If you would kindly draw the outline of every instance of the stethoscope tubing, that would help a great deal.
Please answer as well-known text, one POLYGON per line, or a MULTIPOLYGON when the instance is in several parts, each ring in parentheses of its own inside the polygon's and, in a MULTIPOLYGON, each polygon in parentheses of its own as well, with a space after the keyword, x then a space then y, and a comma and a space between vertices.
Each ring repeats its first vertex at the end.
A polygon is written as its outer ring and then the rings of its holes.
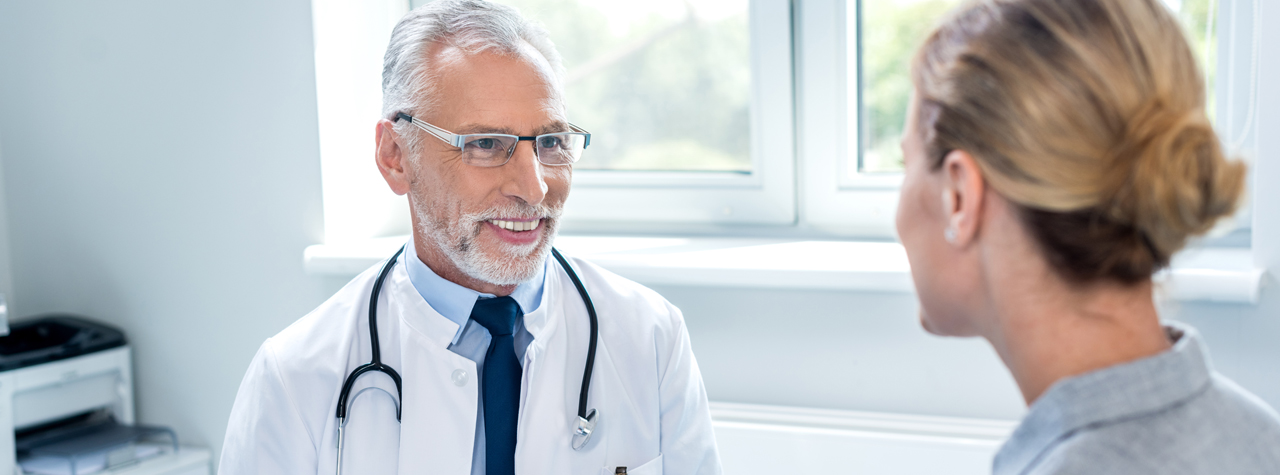
POLYGON ((593 370, 598 334, 598 321, 594 305, 589 295, 574 269, 558 250, 553 247, 551 251, 555 259, 560 263, 575 286, 582 299, 588 314, 590 325, 590 336, 589 345, 580 392, 577 412, 580 419, 587 419, 587 406, 590 382, 593 370))
MULTIPOLYGON (((392 368, 382 363, 380 356, 380 343, 377 326, 377 305, 383 283, 397 259, 404 251, 403 245, 383 266, 374 284, 369 303, 369 330, 371 353, 371 362, 356 368, 346 379, 341 390, 337 407, 337 417, 341 425, 345 425, 348 406, 347 404, 351 389, 360 375, 372 371, 382 372, 390 377, 394 381, 397 391, 397 401, 402 401, 402 381, 400 375, 392 368)), ((398 423, 401 419, 401 404, 396 405, 396 416, 398 423)))
MULTIPOLYGON (((371 361, 358 367, 349 374, 345 380, 339 395, 336 414, 339 421, 338 430, 338 461, 340 474, 344 429, 347 421, 348 403, 351 391, 358 377, 369 372, 381 372, 387 375, 394 381, 397 390, 396 407, 396 415, 397 423, 401 421, 403 395, 401 376, 392 368, 381 362, 380 343, 377 327, 377 306, 383 284, 398 258, 404 253, 405 248, 403 245, 382 267, 372 289, 369 304, 369 331, 371 354, 371 361)), ((588 421, 587 406, 591 378, 597 349, 598 331, 598 322, 596 310, 588 292, 572 265, 554 246, 550 251, 573 283, 583 302, 588 314, 590 325, 590 338, 580 391, 577 411, 580 421, 588 421)), ((589 430, 585 436, 590 437, 589 430)))

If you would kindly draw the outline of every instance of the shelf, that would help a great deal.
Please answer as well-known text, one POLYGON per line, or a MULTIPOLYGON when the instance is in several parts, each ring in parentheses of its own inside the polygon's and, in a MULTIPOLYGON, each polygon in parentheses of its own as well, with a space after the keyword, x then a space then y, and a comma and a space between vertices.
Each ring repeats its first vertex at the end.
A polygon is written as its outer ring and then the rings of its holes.
MULTIPOLYGON (((611 271, 646 285, 655 285, 836 290, 866 292, 914 293, 906 252, 899 243, 854 241, 807 241, 776 239, 560 236, 555 245, 568 254, 587 259, 611 271)), ((1179 301, 1198 301, 1252 304, 1257 302, 1264 280, 1264 271, 1253 266, 1251 250, 1236 248, 1186 250, 1175 258, 1172 268, 1156 275, 1160 294, 1179 301)), ((304 267, 311 274, 353 276, 391 255, 408 237, 400 236, 348 243, 309 246, 304 253, 304 267)))

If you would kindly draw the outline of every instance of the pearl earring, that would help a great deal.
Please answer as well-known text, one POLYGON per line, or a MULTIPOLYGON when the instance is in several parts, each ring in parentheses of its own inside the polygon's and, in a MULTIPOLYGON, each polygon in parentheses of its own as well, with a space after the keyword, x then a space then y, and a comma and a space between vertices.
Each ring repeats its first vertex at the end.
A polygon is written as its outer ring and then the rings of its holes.
POLYGON ((949 243, 955 244, 957 237, 957 230, 953 227, 947 227, 944 232, 944 239, 949 243))

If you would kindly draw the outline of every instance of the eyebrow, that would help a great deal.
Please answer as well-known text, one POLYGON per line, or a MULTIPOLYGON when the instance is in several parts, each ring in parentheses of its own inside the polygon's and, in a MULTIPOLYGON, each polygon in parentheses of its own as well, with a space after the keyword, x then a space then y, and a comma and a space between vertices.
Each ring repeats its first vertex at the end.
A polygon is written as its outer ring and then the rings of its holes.
MULTIPOLYGON (((462 124, 454 133, 459 135, 482 134, 500 134, 522 136, 510 127, 495 126, 473 123, 462 124)), ((538 127, 533 131, 533 136, 551 133, 566 132, 571 131, 567 122, 556 120, 538 127)))

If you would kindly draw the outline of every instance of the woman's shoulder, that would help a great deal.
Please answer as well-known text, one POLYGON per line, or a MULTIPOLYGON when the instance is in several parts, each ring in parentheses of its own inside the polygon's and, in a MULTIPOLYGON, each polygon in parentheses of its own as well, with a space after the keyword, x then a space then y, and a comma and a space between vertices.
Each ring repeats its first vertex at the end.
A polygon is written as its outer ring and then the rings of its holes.
POLYGON ((1035 402, 1021 424, 996 456, 996 473, 1085 474, 1177 473, 1182 474, 1280 474, 1280 417, 1267 403, 1212 369, 1206 348, 1194 328, 1184 324, 1170 323, 1165 327, 1173 346, 1166 352, 1060 380, 1035 402))
POLYGON ((1256 445, 1265 448, 1276 465, 1272 473, 1280 473, 1280 414, 1260 398, 1224 376, 1215 372, 1209 389, 1206 393, 1203 401, 1186 409, 1194 416, 1205 421, 1207 427, 1212 428, 1211 434, 1216 434, 1226 442, 1242 446, 1256 445))
POLYGON ((1160 411, 1083 428, 1067 435, 1049 451, 1031 474, 1130 474, 1134 473, 1241 474, 1280 474, 1280 418, 1274 410, 1257 397, 1225 377, 1214 373, 1211 381, 1199 395, 1160 411))

